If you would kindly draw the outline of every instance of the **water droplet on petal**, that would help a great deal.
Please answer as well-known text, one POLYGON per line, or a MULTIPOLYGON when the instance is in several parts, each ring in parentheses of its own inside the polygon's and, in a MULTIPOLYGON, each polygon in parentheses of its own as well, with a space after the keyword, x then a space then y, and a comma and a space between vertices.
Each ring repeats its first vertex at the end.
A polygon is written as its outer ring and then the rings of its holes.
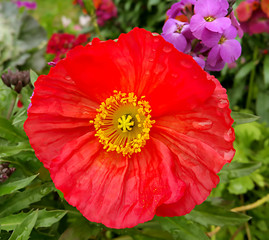
POLYGON ((145 73, 145 75, 150 75, 150 71, 148 69, 145 73))
POLYGON ((211 129, 213 124, 211 120, 205 120, 203 121, 195 121, 192 123, 193 127, 199 130, 207 130, 211 129))
POLYGON ((149 62, 154 62, 154 59, 153 58, 149 58, 149 62))
POLYGON ((154 37, 153 40, 155 42, 159 42, 161 40, 157 37, 154 37))
POLYGON ((231 161, 233 159, 235 152, 235 150, 233 149, 230 150, 224 153, 224 160, 229 161, 231 161))
POLYGON ((179 77, 178 76, 178 74, 176 73, 172 73, 171 76, 175 78, 179 77))
POLYGON ((155 68, 154 67, 154 72, 155 74, 159 74, 165 70, 165 66, 161 64, 157 64, 155 68))
POLYGON ((192 68, 193 66, 193 62, 187 59, 183 59, 185 60, 181 60, 180 63, 182 67, 188 68, 192 68))
POLYGON ((220 99, 218 105, 219 108, 224 108, 228 106, 229 104, 228 100, 226 99, 220 99))
POLYGON ((225 141, 229 142, 233 141, 235 137, 234 136, 234 132, 232 128, 230 128, 224 135, 224 137, 225 141))
POLYGON ((172 47, 168 45, 166 45, 163 47, 163 51, 167 53, 168 53, 172 51, 172 47))

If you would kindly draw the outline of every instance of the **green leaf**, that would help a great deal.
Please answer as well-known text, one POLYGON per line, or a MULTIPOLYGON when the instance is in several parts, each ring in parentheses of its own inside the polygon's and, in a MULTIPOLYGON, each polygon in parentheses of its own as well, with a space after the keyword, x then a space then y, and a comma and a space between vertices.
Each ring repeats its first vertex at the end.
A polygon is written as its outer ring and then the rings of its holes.
POLYGON ((269 86, 269 55, 266 55, 264 60, 263 71, 264 79, 265 87, 268 88, 269 86))
POLYGON ((246 64, 240 68, 240 69, 235 76, 235 79, 238 80, 245 78, 251 71, 254 67, 255 69, 255 67, 257 63, 255 62, 250 62, 246 64))
POLYGON ((240 124, 248 123, 256 121, 261 117, 257 116, 254 116, 256 115, 240 112, 232 112, 231 115, 235 122, 235 124, 239 125, 240 124))
POLYGON ((256 107, 257 113, 261 118, 262 123, 263 121, 267 122, 268 125, 269 123, 269 91, 265 92, 259 91, 257 96, 256 107))
POLYGON ((207 240, 209 239, 205 234, 203 230, 196 224, 190 221, 188 221, 183 217, 175 217, 171 218, 167 217, 157 217, 156 219, 160 222, 163 229, 167 231, 172 235, 174 239, 183 240, 207 240))
POLYGON ((207 226, 212 225, 225 226, 236 225, 241 224, 251 219, 252 218, 246 215, 233 212, 230 211, 224 208, 218 207, 213 205, 208 202, 204 202, 203 204, 195 206, 197 207, 184 217, 188 219, 201 224, 207 227, 207 226))
POLYGON ((38 77, 37 73, 35 72, 31 69, 30 72, 30 76, 31 82, 34 86, 34 84, 38 77))
POLYGON ((33 176, 19 180, 11 182, 2 183, 0 186, 0 196, 4 196, 3 195, 12 193, 27 186, 35 179, 37 175, 35 175, 33 176))
POLYGON ((26 213, 22 212, 21 213, 14 215, 10 215, 6 217, 2 218, 0 218, 0 226, 1 230, 9 231, 16 230, 14 229, 18 226, 17 225, 21 224, 30 213, 26 213))
POLYGON ((219 173, 219 175, 222 183, 223 182, 227 182, 232 179, 250 175, 252 173, 256 170, 260 168, 262 164, 260 162, 256 163, 243 163, 233 162, 229 164, 226 164, 219 173))
POLYGON ((10 240, 28 240, 32 230, 36 222, 38 214, 38 210, 30 214, 24 220, 21 224, 17 226, 9 239, 10 240))
POLYGON ((30 189, 28 189, 22 192, 15 193, 12 197, 5 200, 0 207, 0 217, 3 217, 8 215, 19 211, 25 208, 29 207, 30 204, 40 201, 43 197, 52 191, 53 191, 54 187, 52 183, 47 183, 30 189))
POLYGON ((23 151, 34 151, 28 142, 20 142, 16 145, 0 145, 0 158, 8 157, 14 155, 15 155, 23 151))
POLYGON ((83 217, 78 217, 73 222, 62 234, 59 239, 60 240, 80 240, 97 239, 97 237, 96 237, 100 232, 102 228, 98 225, 94 223, 89 222, 88 220, 83 217))
MULTIPOLYGON (((49 227, 63 218, 67 212, 68 211, 60 210, 48 211, 44 209, 38 211, 38 217, 35 226, 35 228, 45 227, 49 227)), ((26 213, 22 212, 14 215, 10 215, 6 217, 0 219, 0 226, 2 230, 9 231, 13 230, 24 221, 24 219, 31 213, 26 213)))
POLYGON ((250 177, 246 176, 239 178, 230 181, 228 188, 228 191, 233 194, 243 194, 250 190, 252 190, 254 188, 254 184, 250 177))
POLYGON ((42 227, 49 227, 55 223, 59 221, 66 215, 67 211, 60 210, 48 211, 44 210, 39 211, 38 217, 35 228, 42 227))
POLYGON ((17 142, 21 140, 23 140, 27 139, 23 132, 18 129, 14 126, 12 124, 10 121, 4 118, 0 117, 0 137, 1 137, 10 141, 17 142))

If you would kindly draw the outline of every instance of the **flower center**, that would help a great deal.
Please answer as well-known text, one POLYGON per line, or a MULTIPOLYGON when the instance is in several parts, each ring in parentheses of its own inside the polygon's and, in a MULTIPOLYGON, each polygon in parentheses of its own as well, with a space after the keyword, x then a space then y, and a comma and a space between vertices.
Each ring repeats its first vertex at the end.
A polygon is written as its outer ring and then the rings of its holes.
POLYGON ((181 33, 182 29, 183 29, 183 25, 178 25, 177 23, 177 28, 175 32, 173 33, 181 33))
POLYGON ((209 16, 204 18, 207 22, 211 22, 215 20, 216 19, 210 16, 209 16))
POLYGON ((140 101, 133 93, 125 93, 114 91, 115 94, 111 96, 101 103, 100 108, 96 110, 98 112, 94 120, 89 123, 93 123, 96 130, 95 136, 99 137, 99 142, 102 143, 107 151, 115 151, 118 153, 129 156, 134 153, 141 152, 141 148, 145 146, 146 142, 149 138, 149 131, 155 121, 151 119, 151 114, 150 116, 151 109, 149 103, 141 97, 140 101))
POLYGON ((222 36, 219 41, 218 44, 223 44, 227 39, 223 36, 222 36))

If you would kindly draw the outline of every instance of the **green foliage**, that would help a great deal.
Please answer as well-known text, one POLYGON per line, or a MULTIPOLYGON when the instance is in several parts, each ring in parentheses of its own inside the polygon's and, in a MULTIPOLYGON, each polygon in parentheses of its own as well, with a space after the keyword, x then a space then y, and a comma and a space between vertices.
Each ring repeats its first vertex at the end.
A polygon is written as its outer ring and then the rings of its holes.
POLYGON ((233 212, 230 211, 222 207, 215 206, 213 205, 209 202, 204 202, 203 204, 196 206, 194 210, 190 211, 192 212, 185 216, 188 219, 198 223, 207 227, 211 225, 224 226, 238 225, 246 222, 251 219, 251 217, 241 214, 233 212))
POLYGON ((45 31, 32 16, 28 15, 26 12, 20 13, 16 5, 10 2, 2 2, 0 10, 0 27, 1 31, 0 38, 0 75, 6 70, 12 68, 26 69, 31 68, 35 69, 37 71, 41 71, 44 66, 45 66, 45 62, 43 57, 44 53, 44 47, 46 43, 46 33, 45 31))
POLYGON ((187 220, 183 217, 166 218, 168 217, 163 218, 159 217, 158 220, 161 224, 162 228, 169 232, 172 235, 173 239, 186 240, 195 240, 199 239, 201 240, 205 240, 209 239, 205 234, 203 230, 198 225, 191 221, 187 220))
POLYGON ((0 196, 13 193, 14 192, 17 190, 21 189, 27 186, 35 179, 37 175, 36 175, 23 179, 15 181, 8 181, 0 185, 0 196))
POLYGON ((38 210, 36 210, 24 219, 21 224, 16 227, 11 236, 9 239, 10 240, 19 240, 17 239, 24 240, 28 240, 31 232, 36 222, 38 214, 38 210))

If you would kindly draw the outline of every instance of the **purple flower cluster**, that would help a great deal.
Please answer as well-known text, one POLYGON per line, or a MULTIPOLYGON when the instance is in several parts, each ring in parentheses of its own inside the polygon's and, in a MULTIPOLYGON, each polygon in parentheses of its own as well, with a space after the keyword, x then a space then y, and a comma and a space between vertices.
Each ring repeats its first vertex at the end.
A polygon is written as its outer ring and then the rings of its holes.
POLYGON ((182 0, 176 3, 167 11, 168 19, 164 25, 162 35, 166 41, 171 43, 180 51, 191 55, 201 67, 209 71, 219 71, 224 67, 225 63, 231 63, 238 59, 241 54, 241 44, 235 39, 237 35, 242 38, 243 33, 238 22, 234 16, 234 12, 228 12, 230 6, 228 0, 182 0))
POLYGON ((24 7, 30 10, 36 9, 37 5, 36 2, 32 1, 21 1, 17 0, 19 1, 13 1, 17 6, 19 8, 24 7))

